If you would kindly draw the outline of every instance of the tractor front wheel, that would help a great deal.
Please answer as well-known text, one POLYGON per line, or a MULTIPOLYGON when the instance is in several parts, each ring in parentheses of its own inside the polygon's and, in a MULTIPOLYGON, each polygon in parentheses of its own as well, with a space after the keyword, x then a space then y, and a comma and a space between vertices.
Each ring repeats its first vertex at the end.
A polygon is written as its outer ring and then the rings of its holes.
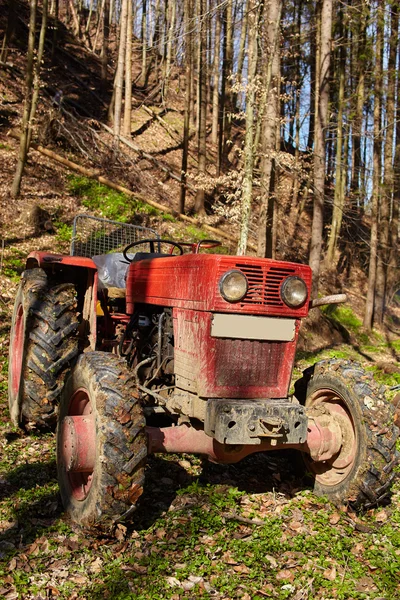
POLYGON ((11 419, 15 426, 42 426, 55 422, 58 402, 66 372, 76 358, 79 351, 77 333, 79 323, 76 304, 76 292, 73 284, 50 282, 44 269, 34 268, 23 273, 16 296, 10 336, 9 363, 9 404, 11 419))
POLYGON ((365 373, 359 365, 350 361, 329 360, 318 363, 305 372, 304 376, 297 386, 297 390, 307 389, 305 403, 308 412, 311 416, 321 410, 331 415, 339 425, 342 433, 341 447, 338 453, 329 460, 319 462, 315 461, 307 454, 302 455, 307 471, 313 481, 314 492, 320 496, 324 495, 337 504, 349 504, 356 509, 372 507, 385 500, 390 495, 390 488, 395 476, 395 468, 399 461, 399 454, 396 449, 399 430, 394 423, 394 408, 384 397, 384 390, 378 387, 370 374, 365 373))
POLYGON ((84 526, 99 526, 108 530, 113 523, 126 517, 133 509, 143 490, 144 472, 147 454, 147 443, 145 431, 145 421, 139 401, 134 379, 123 360, 112 354, 101 352, 89 352, 80 356, 64 387, 61 400, 57 432, 57 459, 59 486, 64 507, 72 520, 84 526))

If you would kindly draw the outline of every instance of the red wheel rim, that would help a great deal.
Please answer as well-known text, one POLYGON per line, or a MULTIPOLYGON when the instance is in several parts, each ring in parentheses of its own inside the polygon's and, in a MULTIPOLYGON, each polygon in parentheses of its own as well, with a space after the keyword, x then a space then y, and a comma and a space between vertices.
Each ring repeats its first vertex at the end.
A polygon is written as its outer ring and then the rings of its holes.
POLYGON ((337 392, 329 389, 318 389, 307 400, 306 406, 309 407, 323 404, 339 424, 342 432, 342 445, 340 451, 329 460, 318 462, 313 461, 309 456, 304 455, 304 459, 310 471, 314 474, 316 481, 322 485, 330 487, 338 485, 347 478, 354 465, 357 452, 358 442, 358 437, 353 418, 346 402, 337 392))
POLYGON ((21 303, 18 307, 15 321, 13 342, 11 350, 11 371, 12 391, 15 397, 18 395, 20 386, 22 369, 24 342, 23 328, 24 320, 24 311, 21 303))
POLYGON ((96 434, 95 421, 89 394, 84 388, 80 388, 72 396, 69 406, 68 414, 60 425, 61 429, 61 438, 60 451, 61 457, 66 473, 70 487, 72 497, 76 500, 81 501, 85 500, 88 495, 93 481, 95 460, 95 446, 96 434), (76 465, 77 461, 72 460, 71 454, 75 449, 79 445, 79 455, 83 457, 83 465, 76 465), (70 435, 73 431, 72 440, 70 435))

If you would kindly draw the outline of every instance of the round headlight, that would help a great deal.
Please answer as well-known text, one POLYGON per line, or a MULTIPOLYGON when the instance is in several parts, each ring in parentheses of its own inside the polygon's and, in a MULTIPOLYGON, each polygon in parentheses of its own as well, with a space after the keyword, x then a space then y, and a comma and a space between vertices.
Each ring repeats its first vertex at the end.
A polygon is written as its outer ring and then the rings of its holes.
POLYGON ((221 278, 219 284, 220 293, 225 300, 229 302, 237 302, 241 300, 246 294, 248 289, 248 284, 246 276, 240 271, 236 270, 232 270, 225 273, 221 278))
POLYGON ((302 306, 307 299, 308 295, 307 287, 305 283, 301 278, 293 276, 294 277, 288 277, 283 283, 281 289, 281 297, 285 304, 292 308, 296 308, 302 306))

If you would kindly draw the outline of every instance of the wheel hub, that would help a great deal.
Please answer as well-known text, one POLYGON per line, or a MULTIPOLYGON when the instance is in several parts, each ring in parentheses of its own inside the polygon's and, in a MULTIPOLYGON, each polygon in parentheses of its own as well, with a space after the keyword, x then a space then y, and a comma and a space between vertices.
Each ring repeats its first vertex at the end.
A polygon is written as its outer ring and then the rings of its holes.
POLYGON ((21 380, 22 364, 24 346, 23 334, 24 312, 22 303, 18 308, 16 317, 14 339, 13 343, 12 364, 11 373, 12 371, 12 390, 15 396, 18 394, 21 380))
POLYGON ((335 391, 328 389, 318 389, 307 400, 307 410, 310 420, 314 420, 318 428, 325 431, 322 437, 323 443, 317 451, 310 449, 310 456, 304 456, 307 466, 321 484, 331 486, 337 485, 346 478, 354 463, 357 450, 356 432, 351 414, 344 399, 335 391))
POLYGON ((60 425, 61 429, 61 441, 59 449, 60 457, 69 481, 72 496, 77 500, 84 500, 88 495, 92 484, 96 461, 96 426, 89 395, 85 389, 81 388, 73 394, 69 407, 69 414, 65 416, 60 425))

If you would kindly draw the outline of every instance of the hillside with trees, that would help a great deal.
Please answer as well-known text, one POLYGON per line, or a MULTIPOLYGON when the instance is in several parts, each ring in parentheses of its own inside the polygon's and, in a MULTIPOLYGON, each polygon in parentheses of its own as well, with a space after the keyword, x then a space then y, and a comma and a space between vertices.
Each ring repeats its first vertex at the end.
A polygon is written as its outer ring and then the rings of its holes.
POLYGON ((278 1, 174 2, 79 2, 23 3, 2 1, 2 134, 19 138, 18 160, 12 182, 7 179, 10 198, 25 197, 22 179, 29 150, 37 145, 71 161, 175 212, 211 226, 216 223, 235 233, 232 243, 236 252, 309 262, 314 272, 314 294, 336 273, 335 287, 345 288, 355 269, 366 298, 363 319, 366 330, 383 321, 386 306, 397 289, 398 246, 399 159, 397 116, 398 3, 367 2, 295 1, 283 4, 278 1))
POLYGON ((82 213, 153 228, 165 239, 193 242, 211 238, 222 240, 221 252, 309 263, 313 272, 313 297, 346 292, 347 304, 312 310, 302 330, 294 377, 319 358, 361 361, 392 401, 400 384, 400 291, 399 260, 400 149, 399 0, 56 0, 0 0, 0 594, 9 600, 49 598, 236 598, 323 599, 400 598, 399 486, 396 482, 391 504, 359 514, 311 496, 293 462, 277 455, 251 457, 239 465, 218 467, 193 456, 150 459, 148 488, 133 525, 121 524, 108 536, 94 532, 89 537, 64 520, 55 477, 53 434, 21 433, 10 425, 6 399, 8 338, 13 301, 27 254, 34 249, 68 253, 74 216, 82 213))

